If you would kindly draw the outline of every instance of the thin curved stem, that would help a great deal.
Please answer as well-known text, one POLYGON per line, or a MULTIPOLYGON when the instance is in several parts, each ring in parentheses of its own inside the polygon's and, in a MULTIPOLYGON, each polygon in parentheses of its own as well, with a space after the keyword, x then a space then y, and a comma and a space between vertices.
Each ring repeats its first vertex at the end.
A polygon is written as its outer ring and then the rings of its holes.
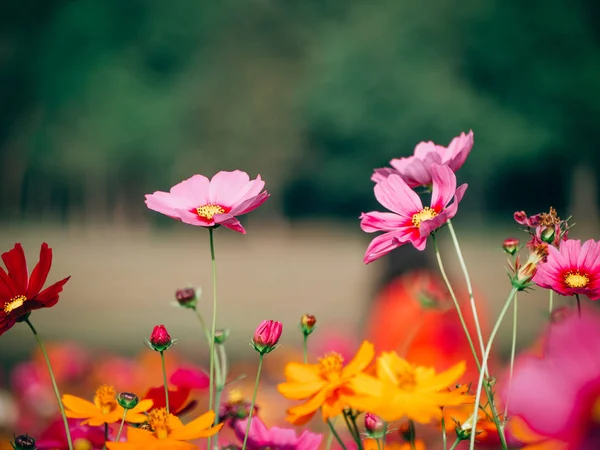
POLYGON ((462 272, 463 272, 468 292, 475 325, 482 355, 484 351, 484 342, 480 324, 477 311, 470 277, 459 244, 454 228, 450 219, 447 223, 456 252, 462 272))
POLYGON ((549 290, 549 304, 548 302, 549 308, 549 314, 552 314, 553 308, 553 295, 554 291, 550 289, 549 290))
POLYGON ((162 367, 165 394, 165 398, 166 408, 167 414, 170 414, 169 397, 168 385, 166 367, 164 353, 164 351, 160 351, 162 367))
POLYGON ((119 442, 122 432, 126 418, 126 417, 128 410, 129 409, 124 408, 124 413, 122 418, 117 436, 115 440, 115 442, 119 442))
POLYGON ((28 325, 32 332, 44 356, 47 367, 50 377, 53 388, 57 401, 62 416, 66 434, 69 450, 73 450, 73 445, 68 422, 57 384, 55 378, 47 352, 39 335, 37 331, 32 324, 28 318, 22 320, 28 325))
MULTIPOLYGON (((327 422, 331 433, 336 439, 342 448, 343 450, 347 450, 347 448, 344 443, 343 441, 335 429, 334 425, 330 419, 328 419, 327 422)), ((332 442, 328 442, 328 448, 330 447, 331 443, 332 442)))
MULTIPOLYGON (((487 365, 488 360, 495 337, 506 314, 517 292, 517 288, 513 287, 511 290, 509 295, 491 332, 489 340, 485 349, 484 356, 482 363, 482 370, 480 370, 480 374, 478 382, 475 400, 475 406, 473 414, 475 423, 474 428, 476 425, 479 407, 484 380, 485 371, 483 370, 487 365)), ((498 429, 503 448, 507 448, 502 425, 498 429)), ((470 440, 470 450, 474 450, 476 432, 472 432, 470 440)))
POLYGON ((443 450, 447 450, 447 434, 446 430, 445 421, 443 414, 443 407, 442 409, 442 416, 441 420, 442 434, 442 442, 443 450))
POLYGON ((252 401, 249 414, 243 443, 242 450, 246 450, 247 441, 250 430, 250 427, 253 414, 257 394, 259 385, 259 381, 261 372, 264 355, 260 354, 255 384, 252 401))
POLYGON ((209 346, 210 344, 210 362, 209 373, 210 377, 209 388, 209 410, 213 410, 213 398, 214 394, 216 373, 215 368, 215 340, 216 328, 217 306, 217 286, 216 263, 214 245, 214 229, 209 227, 209 233, 211 257, 213 284, 213 301, 212 322, 209 346))
POLYGON ((581 304, 579 294, 576 294, 576 298, 578 314, 578 317, 581 318, 581 304))
POLYGON ((461 441, 458 437, 456 440, 450 448, 450 450, 454 450, 456 449, 458 445, 461 441))
POLYGON ((413 420, 409 420, 408 422, 410 439, 410 446, 411 450, 416 450, 416 446, 415 439, 416 435, 414 422, 413 420))
POLYGON ((308 363, 307 348, 308 335, 304 334, 303 341, 303 348, 304 364, 306 364, 308 363))
MULTIPOLYGON (((510 392, 512 385, 513 376, 514 368, 514 363, 516 351, 517 328, 518 308, 518 298, 516 293, 514 298, 513 321, 512 339, 511 348, 511 352, 509 370, 509 377, 508 392, 510 392)), ((508 416, 508 412, 509 400, 510 396, 507 396, 504 412, 504 422, 506 422, 508 416)))

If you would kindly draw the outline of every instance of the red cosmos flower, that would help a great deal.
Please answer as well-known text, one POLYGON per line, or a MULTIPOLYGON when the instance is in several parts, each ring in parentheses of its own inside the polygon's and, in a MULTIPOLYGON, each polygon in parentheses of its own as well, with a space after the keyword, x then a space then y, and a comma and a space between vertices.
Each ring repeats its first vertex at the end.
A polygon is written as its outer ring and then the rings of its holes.
POLYGON ((69 276, 41 291, 50 270, 52 261, 52 249, 48 247, 47 243, 42 244, 40 252, 40 259, 29 277, 25 256, 21 244, 17 243, 12 250, 2 254, 2 259, 6 267, 7 271, 0 267, 0 305, 3 305, 3 309, 0 313, 0 336, 12 327, 15 323, 33 310, 53 306, 57 303, 64 284, 71 278, 69 276))

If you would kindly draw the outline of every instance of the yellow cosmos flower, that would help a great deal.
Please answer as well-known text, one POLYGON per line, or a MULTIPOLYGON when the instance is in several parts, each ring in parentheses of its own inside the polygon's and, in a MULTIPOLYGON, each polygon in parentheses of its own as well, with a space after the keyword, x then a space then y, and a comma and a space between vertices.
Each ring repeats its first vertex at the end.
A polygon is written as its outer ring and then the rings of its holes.
MULTIPOLYGON (((83 419, 82 424, 87 424, 91 426, 98 426, 107 423, 111 423, 120 422, 124 414, 124 410, 117 402, 116 397, 117 393, 114 387, 107 385, 102 385, 97 389, 93 403, 81 398, 71 395, 63 395, 62 401, 66 409, 66 415, 68 418, 83 419)), ((126 421, 132 423, 142 423, 146 421, 146 415, 142 414, 153 406, 153 400, 141 400, 135 408, 128 410, 126 418, 126 421)))
POLYGON ((364 341, 352 360, 344 366, 343 356, 334 352, 327 354, 316 364, 287 363, 285 370, 286 382, 278 385, 279 392, 288 399, 305 400, 302 404, 289 409, 287 420, 296 425, 302 425, 312 418, 318 409, 322 408, 322 416, 324 421, 330 418, 341 414, 343 409, 348 407, 360 410, 364 410, 362 402, 363 396, 357 395, 355 388, 359 388, 363 392, 371 392, 379 387, 376 380, 362 372, 369 366, 374 357, 374 349, 371 343, 364 341))
MULTIPOLYGON (((435 369, 430 367, 416 366, 401 358, 394 352, 384 352, 376 361, 376 375, 381 385, 381 390, 372 390, 370 401, 363 401, 363 409, 376 414, 386 421, 394 421, 405 417, 419 423, 428 423, 433 419, 441 419, 441 407, 464 404, 472 400, 459 391, 450 392, 447 388, 458 380, 464 374, 466 367, 464 361, 439 374, 435 374, 435 369)), ((369 391, 363 391, 362 386, 353 386, 356 392, 369 395, 369 391)))
MULTIPOLYGON (((413 448, 409 442, 403 443, 386 443, 382 450, 412 450, 413 448)), ((377 441, 373 439, 364 439, 363 444, 364 450, 381 450, 381 447, 378 447, 377 441)), ((415 440, 414 450, 424 450, 426 449, 425 445, 423 441, 419 439, 415 440)))
POLYGON ((129 427, 127 433, 127 442, 107 442, 108 450, 194 450, 198 449, 197 445, 185 441, 213 436, 222 428, 223 424, 212 427, 215 419, 214 411, 210 411, 185 425, 175 416, 166 412, 166 408, 160 408, 152 411, 148 416, 148 423, 152 431, 139 428, 129 427))

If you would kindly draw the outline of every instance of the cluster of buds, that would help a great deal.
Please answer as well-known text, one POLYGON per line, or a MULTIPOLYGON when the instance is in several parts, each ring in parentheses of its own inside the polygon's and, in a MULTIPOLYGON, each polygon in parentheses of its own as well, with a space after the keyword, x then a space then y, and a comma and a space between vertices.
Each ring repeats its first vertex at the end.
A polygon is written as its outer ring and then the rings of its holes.
POLYGON ((15 437, 14 442, 11 444, 14 450, 36 450, 36 442, 34 438, 27 435, 22 435, 15 437))
POLYGON ((559 248, 560 241, 568 239, 568 230, 573 226, 568 224, 570 217, 565 220, 561 220, 555 209, 551 207, 549 213, 541 213, 528 217, 524 211, 519 211, 514 213, 514 218, 517 223, 526 226, 526 231, 533 237, 528 244, 530 248, 543 242, 559 248))
POLYGON ((316 328, 316 325, 317 321, 314 315, 304 314, 301 318, 300 323, 300 327, 303 334, 306 337, 313 333, 316 328))
POLYGON ((152 350, 159 352, 163 352, 169 349, 173 345, 177 342, 177 339, 172 339, 164 325, 159 325, 154 327, 149 339, 145 338, 144 342, 146 346, 152 350))
MULTIPOLYGON (((219 421, 225 423, 232 425, 234 421, 244 419, 248 417, 252 406, 252 403, 244 398, 240 391, 236 389, 232 389, 229 393, 228 401, 221 404, 219 410, 219 421)), ((258 408, 255 404, 253 415, 258 414, 258 408)))
POLYGON ((543 242, 542 242, 531 247, 529 256, 525 264, 521 265, 520 258, 518 255, 515 261, 514 266, 509 263, 514 274, 510 275, 512 285, 520 291, 526 289, 531 283, 531 281, 537 271, 537 267, 540 262, 545 261, 548 255, 548 244, 543 242))
POLYGON ((264 320, 257 328, 250 344, 256 351, 262 355, 269 353, 274 350, 277 346, 282 333, 282 324, 283 323, 271 320, 264 320))

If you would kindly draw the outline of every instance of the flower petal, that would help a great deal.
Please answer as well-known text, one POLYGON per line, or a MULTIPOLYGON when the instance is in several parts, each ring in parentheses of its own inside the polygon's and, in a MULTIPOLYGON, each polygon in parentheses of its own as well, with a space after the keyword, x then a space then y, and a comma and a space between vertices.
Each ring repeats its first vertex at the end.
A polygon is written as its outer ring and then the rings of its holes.
POLYGON ((174 186, 170 190, 171 196, 169 202, 172 208, 179 209, 185 209, 196 208, 200 206, 212 203, 209 195, 210 185, 208 178, 202 175, 196 174, 174 186))
POLYGON ((0 299, 3 303, 8 301, 15 296, 18 295, 16 288, 8 275, 1 266, 0 269, 0 299))
POLYGON ((192 440, 204 437, 208 437, 214 435, 221 429, 223 425, 222 423, 216 426, 211 427, 214 422, 215 414, 213 411, 209 411, 180 428, 174 429, 169 437, 175 440, 192 440))
POLYGON ((374 347, 373 344, 365 340, 361 345, 353 359, 342 369, 342 373, 341 378, 346 379, 358 374, 367 368, 372 361, 375 355, 374 347))
POLYGON ((21 295, 26 293, 28 285, 28 271, 25 257, 23 249, 20 243, 16 243, 14 248, 2 254, 2 260, 4 261, 9 277, 11 280, 16 291, 21 295))
POLYGON ((218 205, 225 206, 230 208, 234 206, 236 202, 240 197, 241 192, 247 192, 250 179, 248 174, 242 171, 236 170, 231 172, 225 171, 221 171, 214 175, 210 181, 209 192, 209 198, 210 202, 218 205))
POLYGON ((324 388, 328 384, 323 380, 316 381, 311 381, 303 383, 291 382, 280 383, 277 387, 278 391, 286 398, 290 399, 301 400, 311 397, 324 388))
POLYGON ((270 195, 268 192, 265 191, 253 197, 251 197, 235 205, 229 212, 230 215, 235 216, 242 215, 247 213, 257 208, 261 205, 268 199, 270 195))
POLYGON ((41 306, 39 307, 49 307, 53 306, 57 303, 59 299, 59 295, 62 290, 64 285, 70 278, 70 276, 55 283, 44 290, 40 293, 33 299, 29 300, 31 309, 36 309, 33 304, 41 306))
POLYGON ((244 228, 241 224, 239 220, 230 214, 216 214, 212 217, 216 224, 222 225, 225 227, 243 234, 246 234, 246 230, 244 228))
POLYGON ((396 213, 402 216, 411 218, 414 214, 423 209, 422 203, 419 197, 406 183, 399 175, 390 175, 388 178, 375 185, 374 189, 375 197, 383 206, 396 213))
POLYGON ((174 219, 180 219, 178 211, 179 209, 186 210, 192 207, 188 205, 188 203, 169 193, 157 191, 156 193, 145 195, 145 200, 146 206, 150 209, 165 215, 174 219))
POLYGON ((52 250, 45 241, 41 247, 39 261, 33 270, 29 281, 29 285, 26 292, 26 298, 34 298, 41 290, 46 281, 52 262, 52 250))
POLYGON ((431 202, 431 208, 438 212, 445 208, 446 206, 455 195, 456 191, 456 177, 453 172, 449 167, 442 165, 433 165, 431 169, 433 184, 431 202))
POLYGON ((386 233, 385 233, 375 237, 368 246, 363 259, 365 264, 368 264, 372 262, 404 244, 409 241, 409 234, 412 229, 405 229, 386 233))
POLYGON ((380 231, 393 231, 401 227, 406 226, 407 218, 394 213, 372 211, 374 212, 364 213, 360 215, 361 222, 360 226, 363 231, 370 233, 380 231))
POLYGON ((101 411, 92 403, 86 400, 69 394, 62 395, 62 402, 66 409, 67 417, 72 418, 85 418, 94 417, 101 414, 101 411))
POLYGON ((321 378, 319 366, 316 364, 304 364, 293 362, 291 362, 286 365, 284 372, 285 376, 289 381, 293 381, 301 383, 306 382, 316 382, 321 381, 321 378))

